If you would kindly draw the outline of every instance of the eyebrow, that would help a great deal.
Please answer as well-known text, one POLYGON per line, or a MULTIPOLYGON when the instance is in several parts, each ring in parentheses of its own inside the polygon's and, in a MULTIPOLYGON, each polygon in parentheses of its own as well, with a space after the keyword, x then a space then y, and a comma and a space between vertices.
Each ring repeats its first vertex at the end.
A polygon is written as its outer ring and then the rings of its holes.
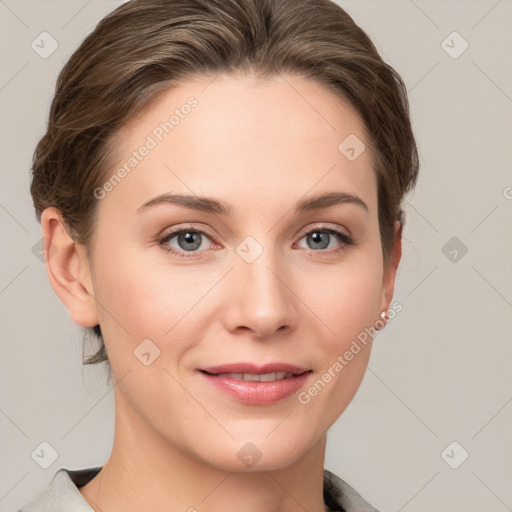
MULTIPOLYGON (((154 198, 140 206, 136 211, 139 213, 153 206, 161 204, 173 204, 200 211, 228 216, 232 215, 233 207, 228 203, 212 198, 191 195, 164 193, 154 198)), ((318 194, 312 197, 298 201, 295 206, 295 212, 312 211, 342 204, 354 204, 363 208, 367 214, 370 210, 364 201, 356 195, 343 192, 332 192, 330 193, 318 194)))

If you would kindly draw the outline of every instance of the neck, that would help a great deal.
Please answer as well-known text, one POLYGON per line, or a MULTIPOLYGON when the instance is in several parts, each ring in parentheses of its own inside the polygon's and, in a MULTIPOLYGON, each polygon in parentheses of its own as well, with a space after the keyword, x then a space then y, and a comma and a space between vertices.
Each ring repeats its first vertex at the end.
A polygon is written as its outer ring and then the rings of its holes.
POLYGON ((110 512, 116 510, 134 512, 150 508, 154 512, 184 511, 191 512, 212 512, 220 510, 224 512, 239 512, 242 504, 245 512, 294 512, 301 510, 324 512, 323 489, 323 468, 325 452, 325 436, 298 459, 286 467, 271 470, 227 471, 210 465, 163 438, 140 419, 122 398, 116 396, 116 415, 114 443, 110 457, 96 477, 80 489, 81 494, 96 512, 110 512))

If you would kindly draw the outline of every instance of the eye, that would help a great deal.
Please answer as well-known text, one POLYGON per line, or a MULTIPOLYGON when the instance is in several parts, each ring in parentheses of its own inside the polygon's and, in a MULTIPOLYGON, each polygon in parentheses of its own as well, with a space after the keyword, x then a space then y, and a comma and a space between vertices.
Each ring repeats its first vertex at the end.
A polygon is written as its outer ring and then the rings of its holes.
POLYGON ((158 241, 159 245, 165 250, 181 257, 194 257, 196 253, 201 252, 208 248, 208 243, 205 248, 203 241, 211 239, 205 231, 195 228, 182 228, 170 232, 159 238, 158 241), (172 245, 171 240, 176 239, 175 244, 176 242, 177 247, 172 245), (202 247, 201 251, 197 250, 202 247))
MULTIPOLYGON (((208 239, 212 245, 211 236, 206 231, 196 228, 181 227, 165 234, 157 239, 158 244, 167 252, 174 254, 180 257, 195 257, 209 248, 208 239), (170 243, 175 239, 174 244, 170 243)), ((335 228, 322 226, 304 232, 300 240, 305 239, 310 246, 305 248, 311 253, 336 253, 355 243, 351 236, 335 228), (338 240, 338 247, 332 248, 332 243, 338 240)))
POLYGON ((347 234, 335 228, 321 226, 304 233, 301 239, 306 239, 306 243, 311 244, 307 248, 314 252, 337 252, 354 243, 352 238, 347 234), (336 238, 341 243, 336 249, 336 247, 331 251, 324 251, 324 249, 332 249, 331 242, 335 241, 336 238))

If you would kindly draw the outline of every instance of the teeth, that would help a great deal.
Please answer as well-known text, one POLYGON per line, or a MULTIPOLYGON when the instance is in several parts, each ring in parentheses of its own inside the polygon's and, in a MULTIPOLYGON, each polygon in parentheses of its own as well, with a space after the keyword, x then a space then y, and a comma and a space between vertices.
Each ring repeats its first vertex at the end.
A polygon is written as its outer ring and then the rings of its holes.
POLYGON ((274 373, 264 374, 260 375, 259 381, 266 382, 272 381, 285 379, 283 378, 287 377, 285 372, 276 372, 274 373))
POLYGON ((274 372, 272 373, 261 374, 238 373, 223 373, 216 375, 220 377, 225 377, 237 380, 252 381, 268 382, 281 380, 295 376, 291 373, 281 372, 274 372))

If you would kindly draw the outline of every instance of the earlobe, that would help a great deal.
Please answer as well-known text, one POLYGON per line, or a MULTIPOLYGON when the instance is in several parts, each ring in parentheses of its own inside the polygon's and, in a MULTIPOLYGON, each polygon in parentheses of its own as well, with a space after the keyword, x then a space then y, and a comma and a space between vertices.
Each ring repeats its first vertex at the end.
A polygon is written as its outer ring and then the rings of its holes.
POLYGON ((398 220, 395 221, 394 240, 394 246, 391 261, 388 267, 384 272, 382 287, 382 295, 380 311, 388 311, 394 292, 394 287, 396 274, 401 258, 402 250, 402 246, 401 242, 402 238, 402 226, 398 220))
POLYGON ((67 230, 60 211, 54 207, 49 207, 42 212, 41 223, 43 238, 43 249, 46 261, 46 268, 51 286, 68 310, 71 318, 74 322, 84 327, 92 327, 99 324, 89 261, 86 256, 84 247, 74 242, 67 230))

